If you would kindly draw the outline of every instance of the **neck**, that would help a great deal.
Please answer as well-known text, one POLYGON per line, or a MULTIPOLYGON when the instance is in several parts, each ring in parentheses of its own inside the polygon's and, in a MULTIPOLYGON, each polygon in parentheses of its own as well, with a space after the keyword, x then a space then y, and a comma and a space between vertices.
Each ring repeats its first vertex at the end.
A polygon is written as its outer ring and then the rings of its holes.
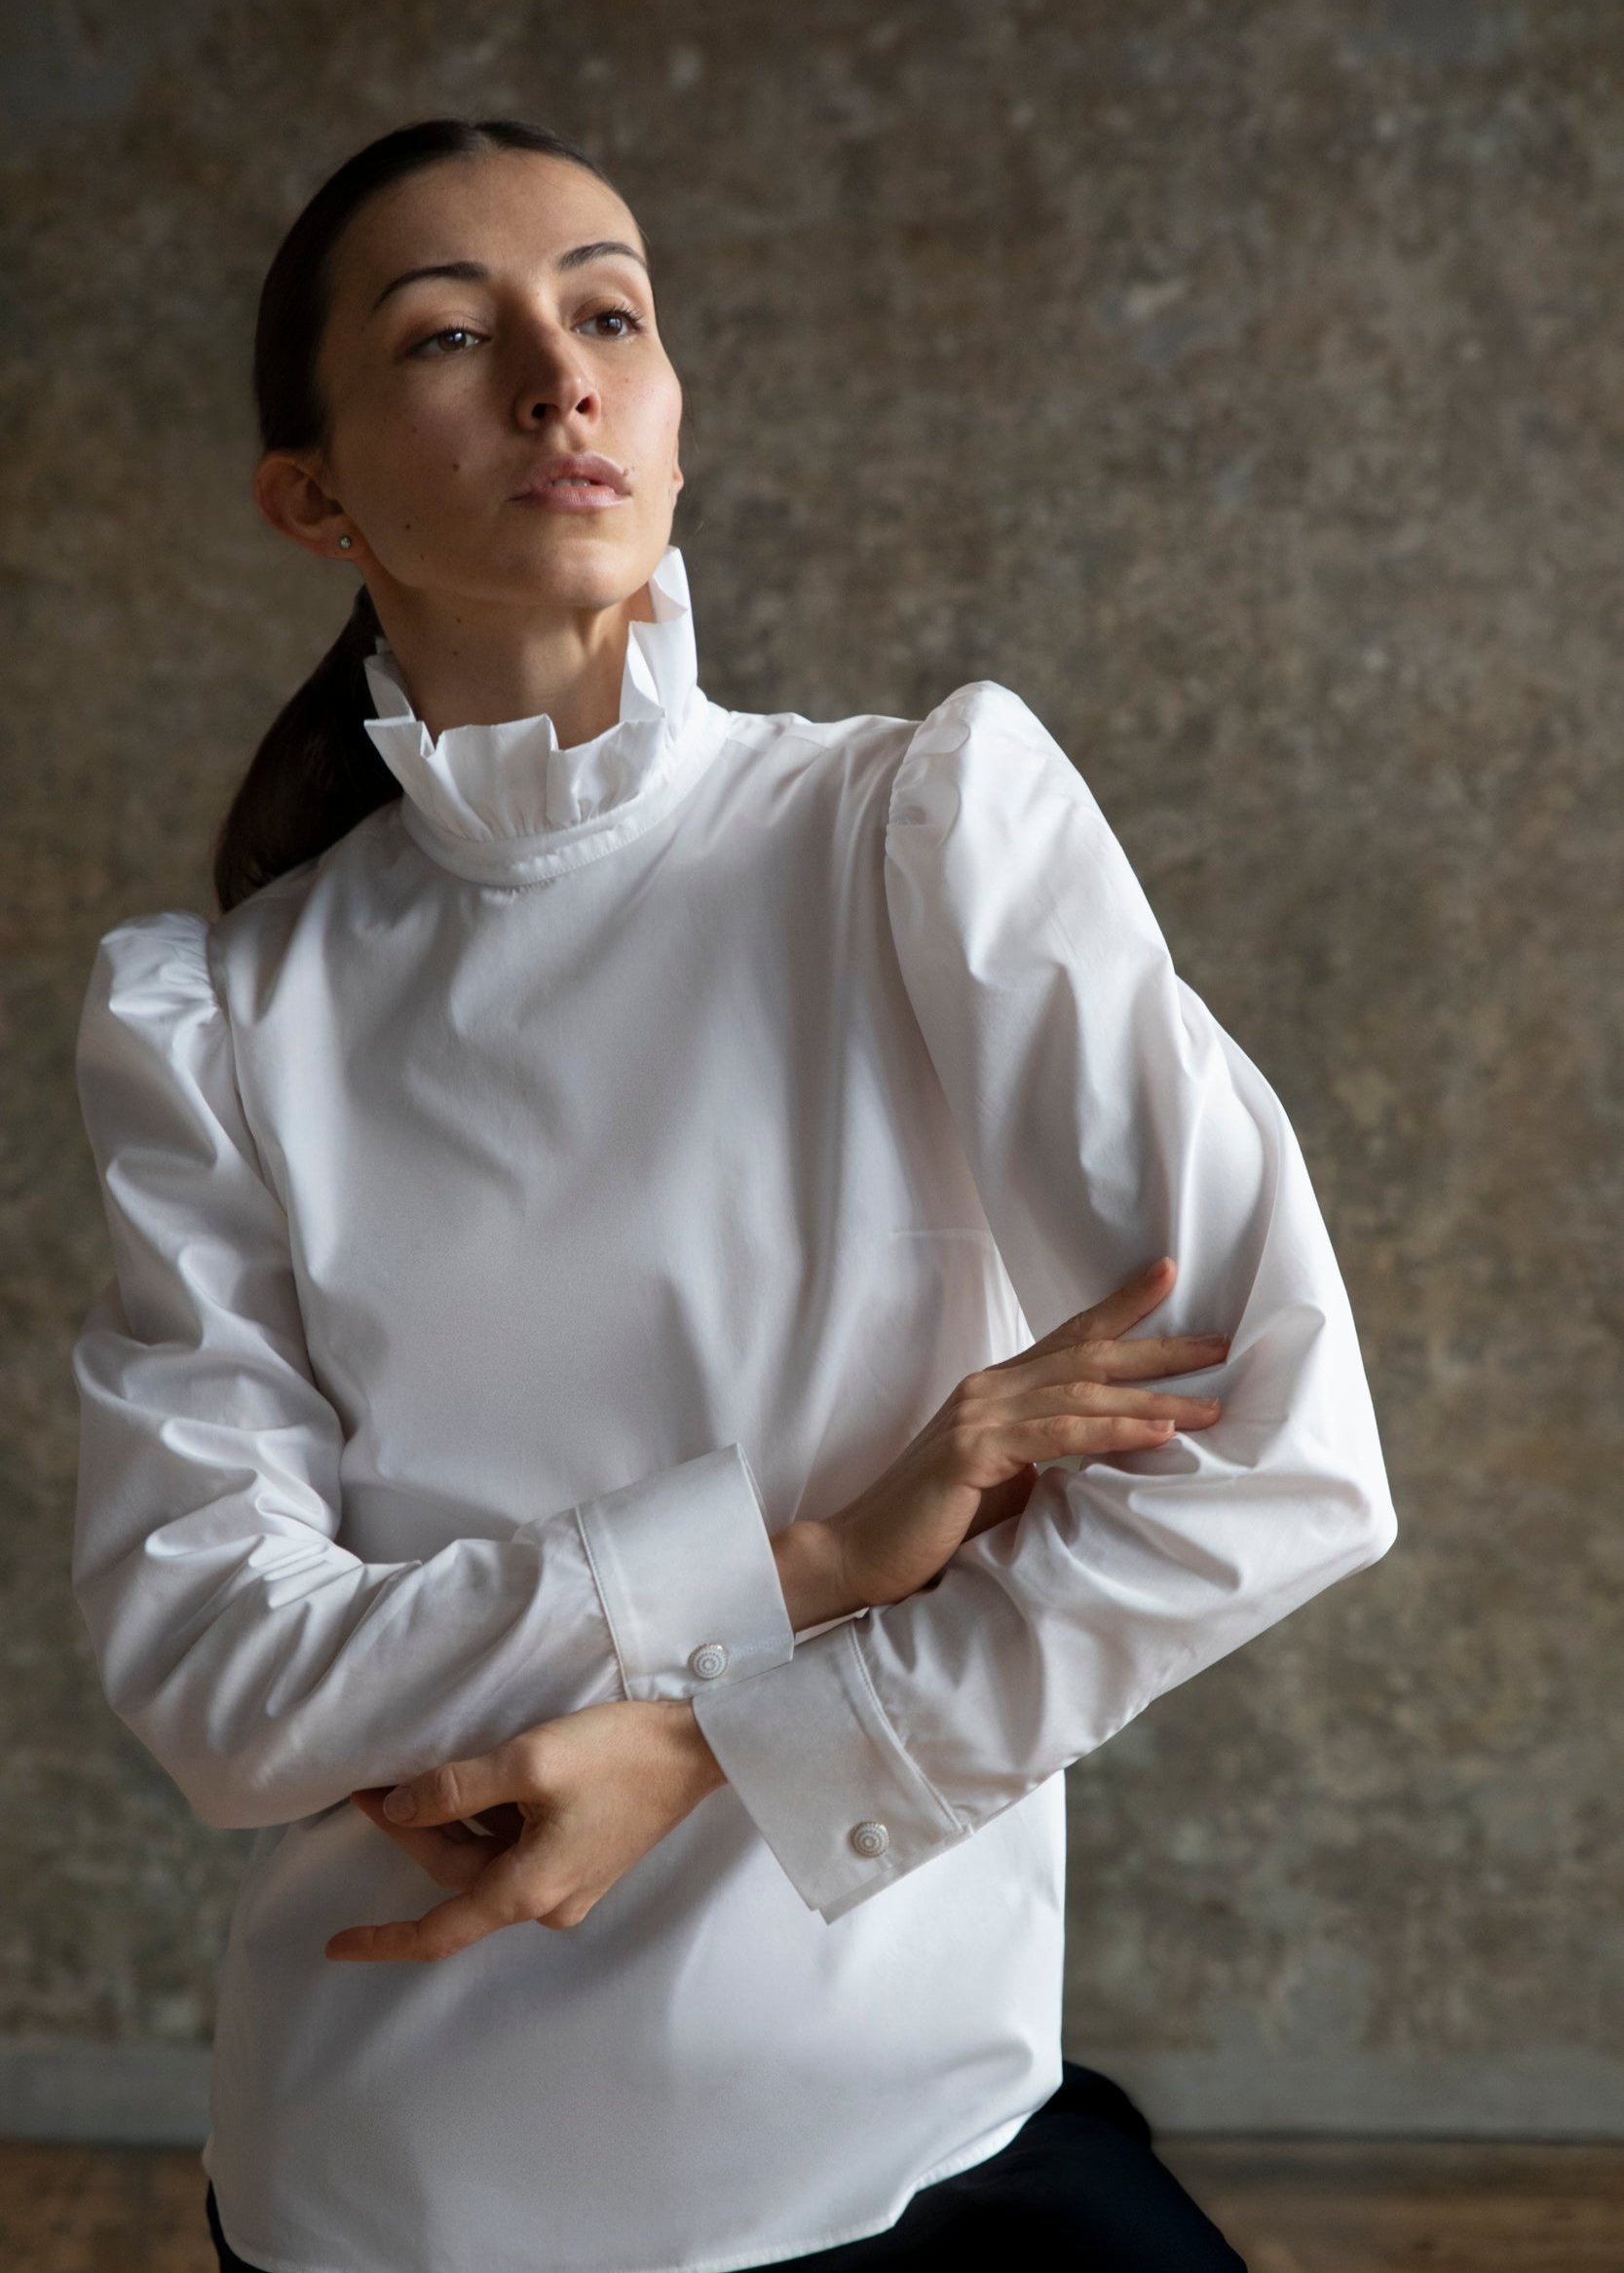
POLYGON ((417 716, 434 739, 453 726, 495 724, 548 713, 563 749, 590 740, 618 722, 630 623, 654 621, 652 598, 646 582, 633 595, 602 607, 486 611, 471 608, 449 614, 442 600, 425 606, 425 594, 401 587, 373 596, 379 620, 417 716))

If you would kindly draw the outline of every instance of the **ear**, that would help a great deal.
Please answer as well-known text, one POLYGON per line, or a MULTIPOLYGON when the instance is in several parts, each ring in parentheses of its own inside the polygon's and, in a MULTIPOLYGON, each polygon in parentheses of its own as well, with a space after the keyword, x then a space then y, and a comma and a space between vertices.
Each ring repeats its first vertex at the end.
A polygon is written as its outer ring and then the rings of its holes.
POLYGON ((256 506, 272 527, 314 555, 358 564, 366 556, 365 542, 337 500, 326 491, 319 477, 319 461, 310 453, 268 452, 259 460, 251 481, 256 506), (339 536, 349 536, 351 545, 340 547, 339 536))

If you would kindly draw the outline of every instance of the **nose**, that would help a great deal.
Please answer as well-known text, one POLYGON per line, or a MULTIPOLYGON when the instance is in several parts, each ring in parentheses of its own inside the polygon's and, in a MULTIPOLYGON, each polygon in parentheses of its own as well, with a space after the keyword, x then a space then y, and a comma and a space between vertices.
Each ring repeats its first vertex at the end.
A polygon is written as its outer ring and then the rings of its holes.
POLYGON ((543 425, 551 413, 563 419, 594 417, 603 407, 596 377, 582 341, 561 325, 539 322, 530 330, 521 353, 521 372, 515 407, 519 423, 529 429, 543 425))

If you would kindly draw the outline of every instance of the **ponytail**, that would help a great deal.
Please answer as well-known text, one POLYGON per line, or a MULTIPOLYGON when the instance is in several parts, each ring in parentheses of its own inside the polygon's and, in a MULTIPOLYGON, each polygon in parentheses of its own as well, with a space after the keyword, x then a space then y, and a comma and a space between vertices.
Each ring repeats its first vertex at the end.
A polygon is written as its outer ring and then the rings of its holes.
POLYGON ((380 626, 370 593, 361 586, 343 629, 303 685, 286 701, 264 736, 218 831, 213 853, 213 885, 222 914, 281 874, 323 852, 379 806, 401 794, 401 786, 367 737, 363 721, 371 713, 362 661, 373 652, 380 626))
MULTIPOLYGON (((401 788, 364 731, 371 707, 362 663, 373 651, 381 626, 364 584, 336 641, 266 732, 219 827, 212 852, 213 884, 222 914, 287 870, 321 853, 401 788)), ((568 159, 608 183, 608 176, 584 149, 555 132, 515 120, 434 118, 397 129, 353 155, 320 187, 290 226, 267 272, 260 295, 253 352, 253 380, 263 451, 300 451, 328 445, 327 413, 317 379, 317 362, 329 309, 331 253, 348 221, 371 197, 417 170, 451 158, 513 150, 568 159)))

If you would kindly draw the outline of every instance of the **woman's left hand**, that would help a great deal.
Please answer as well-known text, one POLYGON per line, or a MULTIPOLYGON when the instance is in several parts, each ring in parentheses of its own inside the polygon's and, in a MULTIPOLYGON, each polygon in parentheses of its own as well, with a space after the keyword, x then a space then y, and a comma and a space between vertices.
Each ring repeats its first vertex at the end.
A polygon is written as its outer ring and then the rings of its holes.
POLYGON ((329 1938, 323 1953, 334 1959, 439 1959, 507 1925, 531 1919, 555 1928, 577 1925, 618 1879, 725 1779, 686 1700, 599 1703, 523 1731, 490 1753, 438 1767, 397 1785, 352 1792, 353 1802, 420 1863, 436 1882, 460 1890, 414 1920, 350 1927, 329 1938), (416 1808, 407 1822, 384 1813, 384 1799, 395 1790, 410 1795, 416 1808), (464 1818, 487 1823, 491 1837, 469 1830, 464 1818))

